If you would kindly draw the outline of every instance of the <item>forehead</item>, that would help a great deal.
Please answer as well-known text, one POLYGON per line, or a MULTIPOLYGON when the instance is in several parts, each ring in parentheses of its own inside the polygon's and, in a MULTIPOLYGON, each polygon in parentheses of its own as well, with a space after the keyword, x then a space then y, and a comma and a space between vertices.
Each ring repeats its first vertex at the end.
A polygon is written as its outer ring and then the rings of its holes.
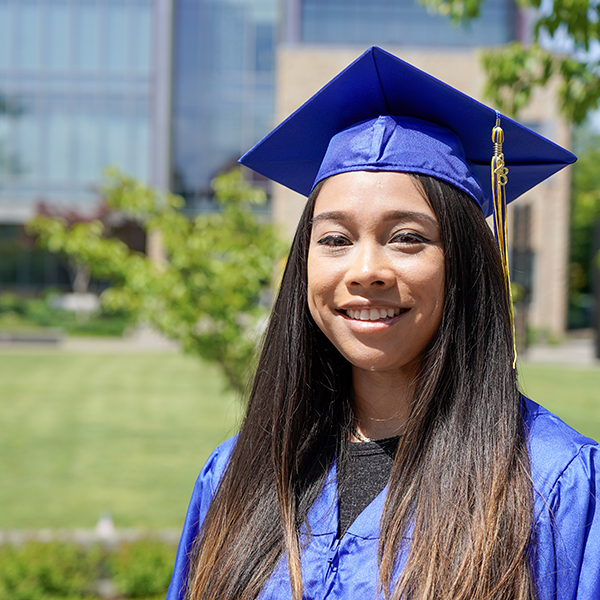
POLYGON ((421 213, 435 220, 435 215, 418 180, 404 173, 380 171, 350 171, 333 176, 325 181, 317 196, 313 213, 313 223, 325 219, 349 216, 364 219, 373 219, 384 218, 391 213, 421 213))

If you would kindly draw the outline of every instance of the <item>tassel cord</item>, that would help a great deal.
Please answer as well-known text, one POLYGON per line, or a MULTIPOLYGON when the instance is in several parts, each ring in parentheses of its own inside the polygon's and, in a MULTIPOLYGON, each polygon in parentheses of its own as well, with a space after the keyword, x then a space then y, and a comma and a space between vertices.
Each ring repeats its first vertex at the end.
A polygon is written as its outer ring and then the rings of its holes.
POLYGON ((517 355, 513 301, 509 269, 508 250, 507 207, 505 188, 508 181, 508 170, 506 166, 502 148, 504 140, 504 133, 500 125, 500 120, 497 116, 496 125, 492 131, 492 140, 494 144, 494 152, 491 162, 491 177, 494 212, 494 232, 499 247, 505 284, 506 300, 509 307, 512 334, 513 350, 513 368, 516 368, 517 355))

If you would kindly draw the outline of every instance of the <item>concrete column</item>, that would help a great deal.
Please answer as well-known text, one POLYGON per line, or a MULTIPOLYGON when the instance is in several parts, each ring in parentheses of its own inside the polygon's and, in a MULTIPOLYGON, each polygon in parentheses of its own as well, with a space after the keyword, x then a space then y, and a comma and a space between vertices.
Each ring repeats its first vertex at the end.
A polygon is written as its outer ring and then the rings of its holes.
MULTIPOLYGON (((152 62, 151 127, 150 179, 148 183, 152 186, 159 189, 169 189, 171 182, 172 115, 174 8, 175 0, 155 0, 154 4, 152 46, 153 51, 152 62)), ((146 243, 146 252, 149 257, 159 263, 165 260, 165 255, 160 233, 156 231, 148 233, 146 243)))

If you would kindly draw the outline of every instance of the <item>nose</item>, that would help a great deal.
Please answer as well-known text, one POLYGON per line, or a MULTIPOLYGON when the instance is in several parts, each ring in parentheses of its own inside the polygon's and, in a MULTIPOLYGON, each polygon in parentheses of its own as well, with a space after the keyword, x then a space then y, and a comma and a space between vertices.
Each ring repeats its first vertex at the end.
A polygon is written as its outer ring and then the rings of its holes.
POLYGON ((393 285, 395 280, 394 274, 385 251, 378 243, 363 243, 356 246, 350 258, 345 278, 347 287, 376 287, 384 288, 393 285))

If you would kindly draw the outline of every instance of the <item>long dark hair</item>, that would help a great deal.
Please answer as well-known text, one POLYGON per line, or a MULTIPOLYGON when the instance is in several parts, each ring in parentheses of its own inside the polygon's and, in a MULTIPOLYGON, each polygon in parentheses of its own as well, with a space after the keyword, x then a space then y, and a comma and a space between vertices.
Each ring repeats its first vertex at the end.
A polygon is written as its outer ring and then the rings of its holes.
MULTIPOLYGON (((533 600, 536 594, 530 564, 533 499, 520 396, 512 366, 511 330, 498 249, 479 208, 470 197, 442 181, 414 174, 438 219, 445 256, 445 299, 441 324, 422 361, 412 411, 394 464, 381 524, 380 553, 380 581, 385 595, 422 600, 533 600), (407 563, 398 581, 392 581, 398 553, 407 552, 407 563)), ((298 531, 320 490, 337 453, 342 457, 352 413, 350 405, 352 382, 351 367, 316 326, 307 307, 307 258, 317 186, 310 196, 298 227, 265 339, 242 427, 228 466, 204 521, 191 562, 187 594, 193 600, 252 600, 257 597, 281 557, 286 553, 294 600, 302 599, 302 583, 298 531)))

